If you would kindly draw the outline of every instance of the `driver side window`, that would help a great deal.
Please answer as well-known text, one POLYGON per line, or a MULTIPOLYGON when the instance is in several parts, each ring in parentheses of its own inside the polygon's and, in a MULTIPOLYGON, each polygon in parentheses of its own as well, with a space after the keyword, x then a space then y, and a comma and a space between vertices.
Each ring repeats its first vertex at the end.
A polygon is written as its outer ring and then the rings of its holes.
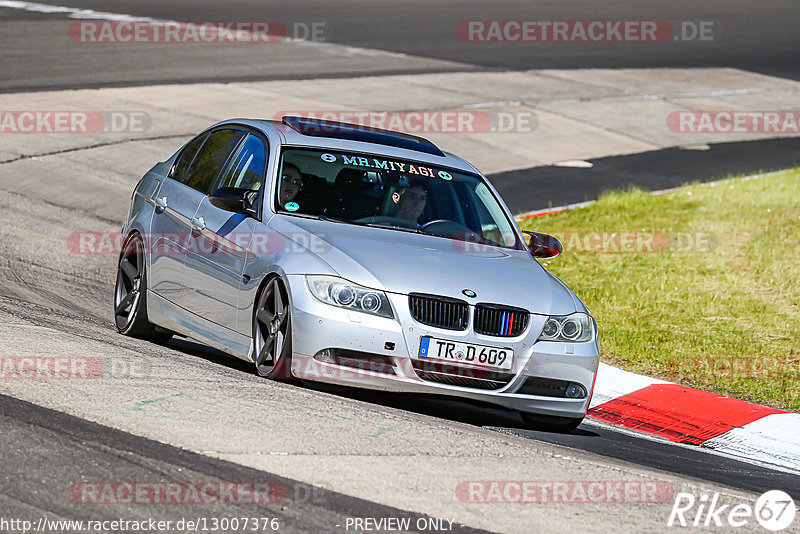
POLYGON ((222 174, 220 181, 215 188, 230 187, 258 190, 263 183, 267 151, 264 142, 257 136, 250 133, 238 151, 222 174))

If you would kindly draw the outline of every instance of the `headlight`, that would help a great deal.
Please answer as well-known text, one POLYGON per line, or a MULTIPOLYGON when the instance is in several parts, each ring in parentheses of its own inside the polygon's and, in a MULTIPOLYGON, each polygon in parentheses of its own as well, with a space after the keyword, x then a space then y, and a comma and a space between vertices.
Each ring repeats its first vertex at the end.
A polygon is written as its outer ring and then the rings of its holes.
POLYGON ((393 318, 390 304, 385 294, 381 291, 370 289, 348 281, 342 278, 322 275, 310 275, 305 277, 308 286, 315 298, 324 303, 350 310, 359 311, 389 318, 393 318))
POLYGON ((567 316, 552 316, 548 318, 545 324, 538 340, 545 341, 578 342, 584 342, 592 340, 595 335, 595 323, 590 315, 583 313, 575 313, 567 316))

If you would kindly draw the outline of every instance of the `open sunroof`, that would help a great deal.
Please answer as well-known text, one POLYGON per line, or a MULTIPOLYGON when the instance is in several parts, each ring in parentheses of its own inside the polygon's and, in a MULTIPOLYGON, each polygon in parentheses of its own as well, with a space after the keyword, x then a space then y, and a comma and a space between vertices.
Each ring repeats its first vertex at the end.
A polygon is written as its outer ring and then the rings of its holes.
POLYGON ((444 153, 430 141, 421 137, 403 133, 351 124, 293 116, 283 116, 282 122, 303 135, 334 138, 373 143, 424 152, 430 154, 445 157, 444 153))

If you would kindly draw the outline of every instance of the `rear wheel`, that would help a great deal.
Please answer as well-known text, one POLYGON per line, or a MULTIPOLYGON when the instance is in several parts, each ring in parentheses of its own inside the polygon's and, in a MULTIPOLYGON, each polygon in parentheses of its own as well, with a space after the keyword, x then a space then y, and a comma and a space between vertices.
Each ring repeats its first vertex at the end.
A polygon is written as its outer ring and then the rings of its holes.
POLYGON ((148 320, 146 298, 146 272, 144 247, 140 237, 135 235, 128 238, 120 256, 115 289, 114 311, 116 327, 121 334, 144 339, 161 344, 168 342, 173 336, 172 332, 161 331, 148 320))
POLYGON ((572 431, 580 425, 585 417, 574 418, 551 416, 547 416, 533 413, 521 412, 521 415, 525 422, 531 429, 566 433, 572 431))
POLYGON ((269 281, 257 299, 254 307, 253 322, 254 358, 257 372, 260 376, 272 379, 287 380, 292 378, 291 371, 291 311, 286 288, 279 278, 275 277, 269 281))

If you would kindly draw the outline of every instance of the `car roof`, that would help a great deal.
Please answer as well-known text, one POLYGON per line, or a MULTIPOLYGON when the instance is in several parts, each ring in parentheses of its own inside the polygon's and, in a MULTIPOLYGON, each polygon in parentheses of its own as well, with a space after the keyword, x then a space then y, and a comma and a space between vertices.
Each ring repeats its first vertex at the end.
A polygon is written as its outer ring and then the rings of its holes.
POLYGON ((476 168, 460 157, 442 150, 439 155, 421 150, 415 150, 374 142, 317 135, 305 135, 292 127, 279 121, 262 119, 231 119, 219 123, 214 126, 226 124, 240 124, 266 132, 270 130, 277 133, 285 145, 338 150, 345 151, 360 152, 423 162, 438 166, 448 167, 467 172, 481 174, 476 168))

